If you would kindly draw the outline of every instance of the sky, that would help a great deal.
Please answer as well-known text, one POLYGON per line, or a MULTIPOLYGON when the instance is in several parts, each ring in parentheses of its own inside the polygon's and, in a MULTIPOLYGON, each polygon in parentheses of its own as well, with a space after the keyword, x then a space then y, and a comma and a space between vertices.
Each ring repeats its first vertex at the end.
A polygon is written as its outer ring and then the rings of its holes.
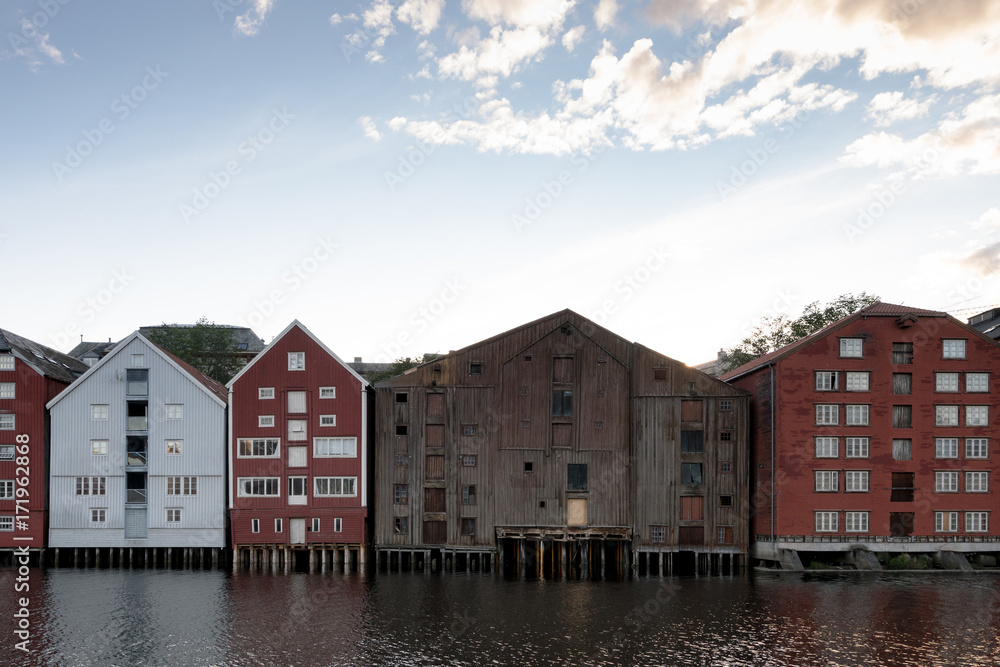
POLYGON ((10 0, 1 10, 0 260, 6 283, 0 327, 66 352, 81 340, 119 340, 141 326, 198 320, 249 326, 267 342, 297 318, 341 357, 380 361, 457 349, 568 307, 622 336, 692 365, 707 361, 745 336, 762 315, 799 314, 808 303, 864 291, 890 302, 948 311, 963 320, 1000 302, 1000 4, 991 0, 641 0, 456 0, 88 2, 77 0, 10 0))

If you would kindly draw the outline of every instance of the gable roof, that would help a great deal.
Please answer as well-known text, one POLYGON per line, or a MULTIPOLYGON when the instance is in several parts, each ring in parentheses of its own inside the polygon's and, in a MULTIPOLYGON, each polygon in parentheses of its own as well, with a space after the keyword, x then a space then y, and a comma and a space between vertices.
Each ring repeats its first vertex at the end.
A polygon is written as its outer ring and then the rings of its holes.
POLYGON ((334 359, 362 384, 363 388, 369 386, 369 382, 353 368, 345 362, 320 340, 307 328, 297 320, 294 320, 268 344, 245 366, 225 385, 230 390, 236 381, 270 351, 288 332, 297 327, 322 349, 334 359))
POLYGON ((137 330, 121 341, 107 354, 80 376, 80 382, 76 382, 68 387, 48 403, 46 407, 50 409, 73 391, 87 379, 119 354, 134 340, 138 339, 156 354, 160 355, 172 366, 185 375, 208 395, 213 400, 225 408, 228 404, 227 394, 224 388, 219 383, 150 341, 137 330))
POLYGON ((6 330, 0 329, 0 353, 12 353, 41 375, 69 384, 72 383, 89 369, 87 365, 68 355, 57 351, 6 330))
POLYGON ((943 312, 881 302, 877 302, 830 324, 806 336, 783 347, 759 357, 722 375, 720 379, 724 381, 729 381, 747 374, 788 356, 805 346, 862 317, 937 317, 946 318, 965 328, 969 327, 943 312))
POLYGON ((116 343, 110 341, 104 342, 85 342, 81 341, 67 354, 72 357, 77 359, 81 359, 91 353, 98 358, 104 356, 116 343))

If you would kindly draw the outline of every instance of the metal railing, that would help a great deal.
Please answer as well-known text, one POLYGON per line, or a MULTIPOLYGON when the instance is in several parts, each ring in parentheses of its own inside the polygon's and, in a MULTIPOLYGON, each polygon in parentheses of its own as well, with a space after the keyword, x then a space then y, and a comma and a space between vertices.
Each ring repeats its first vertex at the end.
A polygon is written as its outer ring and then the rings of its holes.
POLYGON ((144 416, 140 417, 130 416, 127 419, 127 430, 132 431, 144 431, 148 430, 148 418, 144 416))
POLYGON ((126 503, 131 504, 147 504, 147 489, 128 489, 127 494, 126 503))

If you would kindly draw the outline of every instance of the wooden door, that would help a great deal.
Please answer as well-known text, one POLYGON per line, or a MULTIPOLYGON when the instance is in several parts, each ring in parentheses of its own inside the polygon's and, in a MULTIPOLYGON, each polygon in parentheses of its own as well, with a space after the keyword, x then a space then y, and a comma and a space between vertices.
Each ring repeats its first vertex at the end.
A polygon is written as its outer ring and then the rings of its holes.
POLYGON ((587 503, 587 499, 583 498, 572 498, 567 500, 567 526, 586 526, 588 520, 587 503))
POLYGON ((445 489, 441 488, 425 488, 424 509, 425 512, 446 512, 445 489))
POLYGON ((440 481, 444 480, 444 474, 445 470, 444 461, 445 457, 438 455, 427 455, 425 462, 425 479, 429 481, 440 481))
POLYGON ((444 521, 423 521, 423 542, 428 545, 443 544, 447 542, 447 523, 444 521))
POLYGON ((130 539, 139 539, 147 537, 147 509, 125 509, 125 538, 130 539))

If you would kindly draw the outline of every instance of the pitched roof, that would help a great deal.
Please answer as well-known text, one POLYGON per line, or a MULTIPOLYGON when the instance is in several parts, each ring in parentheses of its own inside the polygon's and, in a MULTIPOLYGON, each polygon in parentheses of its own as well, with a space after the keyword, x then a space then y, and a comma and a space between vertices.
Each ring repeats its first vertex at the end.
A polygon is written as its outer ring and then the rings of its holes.
POLYGON ((40 374, 70 384, 88 370, 88 366, 70 356, 0 328, 0 352, 13 353, 40 374))
MULTIPOLYGON (((262 351, 265 346, 264 342, 249 328, 232 325, 216 324, 212 324, 208 326, 222 328, 226 328, 230 330, 234 343, 239 351, 258 352, 262 351)), ((139 332, 148 339, 152 333, 156 331, 167 327, 188 328, 192 328, 198 325, 194 324, 164 324, 160 325, 143 326, 139 328, 139 332)))
POLYGON ((92 352, 99 358, 104 356, 116 343, 110 341, 104 342, 85 342, 81 341, 67 354, 73 358, 80 359, 92 352))
POLYGON ((969 325, 975 329, 994 339, 1000 338, 1000 308, 994 308, 976 315, 969 319, 969 325))
POLYGON ((909 315, 920 317, 941 317, 950 318, 947 313, 882 302, 877 302, 830 324, 806 336, 783 347, 755 359, 720 376, 721 380, 728 381, 763 367, 774 361, 789 355, 804 346, 861 317, 903 317, 909 315))

